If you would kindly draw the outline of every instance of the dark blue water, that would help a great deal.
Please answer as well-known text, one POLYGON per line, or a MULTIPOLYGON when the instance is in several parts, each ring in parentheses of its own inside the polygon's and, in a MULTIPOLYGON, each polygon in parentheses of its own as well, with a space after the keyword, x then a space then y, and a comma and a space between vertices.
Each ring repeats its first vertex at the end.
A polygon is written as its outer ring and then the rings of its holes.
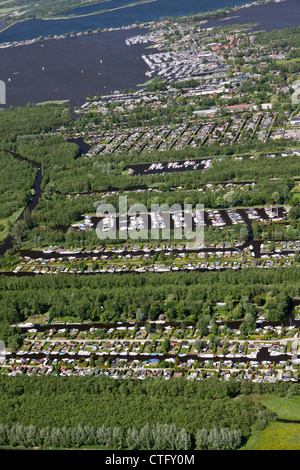
POLYGON ((259 24, 251 29, 256 30, 263 30, 267 32, 274 30, 282 30, 287 28, 298 27, 300 26, 300 0, 284 0, 278 4, 273 2, 263 5, 255 5, 250 8, 244 8, 231 14, 226 15, 222 18, 209 19, 205 26, 206 28, 211 27, 215 27, 236 24, 255 23, 259 24))
POLYGON ((146 81, 145 73, 148 68, 141 56, 147 52, 145 45, 141 44, 130 47, 125 44, 125 39, 133 35, 136 31, 121 30, 97 34, 93 34, 57 40, 38 41, 30 45, 0 49, 0 77, 6 84, 7 106, 24 106, 28 103, 37 103, 50 100, 69 100, 72 107, 82 105, 85 101, 88 94, 97 95, 105 95, 119 89, 134 87, 146 81))
MULTIPOLYGON (((89 93, 102 95, 111 93, 115 90, 137 86, 147 80, 145 73, 148 69, 141 56, 147 52, 147 45, 126 46, 125 39, 148 30, 122 30, 58 40, 48 40, 21 47, 0 49, 0 78, 6 82, 7 106, 24 106, 28 103, 34 103, 50 100, 69 100, 72 107, 82 105, 89 93)), ((222 18, 209 19, 204 27, 222 26, 229 24, 259 23, 258 29, 271 30, 299 26, 300 10, 300 0, 287 0, 281 3, 273 3, 241 9, 222 18)), ((68 21, 32 21, 21 23, 0 34, 0 41, 6 42, 8 33, 11 40, 19 40, 29 37, 33 38, 50 34, 50 26, 58 28, 52 34, 64 33, 67 24, 74 31, 74 24, 78 19, 72 19, 68 21)), ((186 7, 178 0, 158 0, 157 5, 161 2, 164 6, 172 4, 184 9, 186 7)), ((121 17, 125 10, 117 10, 113 20, 123 23, 121 17)), ((198 4, 207 5, 207 1, 186 0, 187 5, 198 4)), ((85 21, 92 20, 103 15, 97 15, 79 19, 85 21)), ((116 4, 122 0, 113 0, 101 5, 116 4)), ((88 29, 91 25, 87 23, 86 27, 78 27, 78 30, 88 29)), ((217 0, 208 4, 216 4, 217 0)), ((218 4, 225 4, 219 0, 218 4)))
MULTIPOLYGON (((238 5, 242 5, 246 3, 245 0, 188 0, 184 1, 180 0, 156 0, 151 4, 145 5, 148 11, 155 12, 156 19, 162 16, 177 16, 189 14, 192 12, 204 12, 238 5)), ((138 2, 144 0, 106 0, 106 1, 74 9, 68 14, 82 15, 100 11, 100 10, 116 8, 122 6, 138 2)), ((252 3, 255 1, 253 0, 248 3, 252 3)))
MULTIPOLYGON (((12 26, 0 34, 0 42, 6 42, 19 41, 52 35, 61 35, 67 33, 85 31, 89 29, 94 30, 98 28, 120 27, 126 25, 131 25, 137 21, 144 22, 157 20, 163 17, 171 16, 175 17, 187 15, 194 13, 210 11, 245 4, 245 0, 156 0, 156 1, 120 9, 90 16, 75 18, 56 20, 29 20, 12 26)), ((83 7, 74 11, 87 14, 99 10, 115 8, 122 5, 128 5, 136 0, 112 0, 107 2, 95 5, 83 7)), ((251 0, 247 3, 253 3, 254 0, 251 0)))

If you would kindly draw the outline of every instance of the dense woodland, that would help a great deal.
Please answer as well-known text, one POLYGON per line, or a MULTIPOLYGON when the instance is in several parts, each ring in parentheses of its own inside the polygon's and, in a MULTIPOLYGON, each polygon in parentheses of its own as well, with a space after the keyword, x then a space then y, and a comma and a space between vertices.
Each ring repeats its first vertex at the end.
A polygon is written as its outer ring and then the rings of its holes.
POLYGON ((53 104, 37 106, 29 104, 25 108, 13 107, 6 111, 2 110, 0 113, 0 137, 1 143, 15 142, 19 136, 28 137, 33 135, 39 137, 39 133, 49 132, 55 129, 59 126, 69 124, 72 120, 69 107, 64 105, 53 104))
MULTIPOLYGON (((207 444, 212 450, 213 444, 203 438, 212 431, 228 429, 237 431, 242 442, 249 436, 252 428, 263 429, 269 421, 276 420, 276 415, 262 406, 255 396, 269 393, 281 396, 290 396, 299 394, 299 384, 276 383, 268 384, 262 383, 240 382, 233 379, 226 383, 213 378, 202 381, 188 381, 184 378, 167 381, 162 379, 128 380, 114 381, 105 377, 31 377, 21 376, 12 378, 1 376, 0 381, 1 390, 0 407, 1 423, 0 440, 4 440, 10 428, 10 439, 21 444, 30 446, 30 434, 32 441, 38 430, 44 430, 44 436, 49 436, 46 444, 53 446, 65 445, 62 438, 67 432, 66 428, 73 428, 73 437, 67 446, 78 446, 88 444, 87 436, 100 437, 97 429, 101 428, 109 433, 119 426, 123 432, 120 447, 138 448, 143 445, 139 438, 143 436, 147 427, 158 433, 157 422, 172 427, 174 435, 188 433, 179 448, 185 449, 187 444, 192 448, 207 444), (133 442, 128 440, 128 429, 135 429, 142 434, 130 432, 133 442), (19 433, 16 425, 26 427, 25 432, 19 433), (27 428, 34 426, 31 430, 32 436, 27 428), (19 435, 23 434, 23 443, 19 435), (81 441, 78 426, 81 430, 81 441), (49 435, 53 432, 52 441, 49 435), (58 440, 54 441, 55 433, 58 440)), ((175 448, 174 441, 164 445, 162 440, 156 449, 175 448)), ((105 445, 105 441, 96 440, 97 445, 105 445)), ((113 440, 108 444, 118 446, 113 440)), ((45 444, 41 438, 40 445, 45 444)))
MULTIPOLYGON (((32 229, 27 233, 23 232, 23 239, 24 247, 33 247, 33 249, 51 246, 63 246, 66 248, 76 248, 83 245, 85 246, 98 247, 100 242, 96 230, 84 231, 79 231, 71 227, 66 230, 66 227, 55 227, 46 229, 37 227, 32 229)), ((245 224, 237 224, 230 228, 226 227, 221 231, 217 228, 211 226, 204 229, 204 235, 207 243, 234 240, 245 240, 248 236, 249 231, 245 224)), ((293 228, 286 233, 283 229, 281 233, 277 230, 271 233, 267 232, 267 235, 273 235, 278 238, 278 234, 281 234, 280 238, 287 238, 287 234, 292 234, 297 238, 299 231, 299 223, 293 228)), ((172 229, 168 237, 161 235, 156 242, 161 242, 178 241, 172 229)), ((123 245, 122 233, 116 231, 116 240, 110 239, 108 244, 115 245, 123 245)), ((141 243, 147 243, 151 234, 149 230, 144 237, 139 238, 141 243)), ((166 258, 162 255, 151 258, 154 261, 166 261, 166 258)), ((72 208, 75 219, 80 217, 80 211, 76 212, 76 204, 72 208)), ((68 214, 62 213, 61 221, 68 222, 68 214)), ((179 242, 187 241, 183 233, 182 238, 179 242)), ((174 258, 171 254, 168 258, 171 262, 174 258)), ((256 233, 262 233, 259 227, 256 233)), ((88 206, 84 206, 87 208, 86 212, 88 212, 88 206)))
POLYGON ((27 206, 34 196, 34 186, 37 174, 37 166, 40 165, 43 171, 44 166, 52 167, 55 172, 55 164, 67 159, 75 159, 80 153, 77 145, 66 142, 64 138, 51 137, 46 139, 45 135, 61 125, 66 125, 73 120, 69 108, 64 105, 53 105, 35 106, 29 105, 24 108, 16 108, 12 107, 8 110, 3 110, 0 114, 0 162, 1 182, 0 187, 1 201, 0 220, 9 217, 15 212, 27 206), (22 153, 22 145, 31 143, 30 151, 22 153), (21 152, 15 152, 20 145, 21 152))
POLYGON ((20 161, 10 154, 2 151, 0 151, 0 196, 1 200, 0 213, 0 220, 8 217, 21 208, 26 207, 34 195, 32 191, 36 177, 37 170, 29 163, 25 161, 20 161))
POLYGON ((276 268, 272 270, 263 270, 215 272, 202 273, 196 272, 187 273, 139 274, 80 276, 75 275, 30 277, 0 277, 0 338, 9 346, 15 349, 23 342, 18 328, 10 328, 9 324, 16 324, 35 314, 47 314, 48 319, 59 318, 68 318, 81 321, 88 320, 104 322, 113 322, 137 319, 137 313, 141 308, 145 320, 157 320, 160 314, 164 314, 168 321, 180 320, 201 321, 204 326, 210 324, 214 316, 214 303, 222 301, 228 303, 227 321, 239 319, 244 324, 245 335, 255 329, 256 312, 253 308, 253 302, 264 307, 264 312, 268 321, 281 321, 289 310, 291 299, 299 295, 298 269, 292 267, 288 269, 276 268))

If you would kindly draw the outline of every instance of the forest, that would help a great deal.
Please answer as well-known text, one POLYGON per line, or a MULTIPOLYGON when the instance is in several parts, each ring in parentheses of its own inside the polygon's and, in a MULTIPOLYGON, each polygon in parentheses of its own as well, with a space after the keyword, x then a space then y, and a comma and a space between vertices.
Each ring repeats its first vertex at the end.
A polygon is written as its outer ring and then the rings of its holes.
POLYGON ((127 274, 122 276, 112 274, 87 276, 74 275, 30 277, 0 277, 0 338, 10 347, 17 349, 22 341, 20 330, 9 326, 24 321, 30 316, 45 313, 49 321, 54 318, 68 318, 77 321, 112 322, 137 320, 137 311, 142 310, 144 320, 157 320, 160 314, 164 314, 168 321, 188 321, 197 322, 202 319, 207 325, 214 318, 214 302, 227 302, 229 306, 228 320, 250 320, 245 326, 251 330, 251 325, 255 327, 256 312, 252 304, 263 305, 267 319, 271 321, 280 321, 289 311, 291 299, 298 296, 300 292, 297 267, 288 269, 278 267, 271 270, 263 270, 215 272, 165 273, 127 274))
POLYGON ((27 206, 33 196, 33 188, 36 177, 37 170, 31 166, 31 164, 25 161, 21 161, 17 159, 12 155, 2 151, 0 151, 0 179, 1 183, 0 188, 0 196, 1 200, 0 213, 0 219, 4 219, 8 217, 16 211, 27 206))
POLYGON ((8 110, 3 110, 0 114, 0 187, 1 200, 0 219, 8 218, 15 212, 27 207, 34 195, 34 186, 36 179, 38 166, 51 165, 55 169, 55 164, 60 162, 63 155, 66 154, 65 160, 74 159, 79 155, 78 145, 66 142, 63 138, 52 137, 50 145, 44 143, 49 140, 44 136, 61 125, 66 125, 73 120, 68 106, 51 104, 49 105, 37 106, 29 105, 24 108, 18 108, 12 107, 8 110), (29 152, 22 152, 22 146, 26 144, 32 143, 29 152), (13 152, 20 145, 21 153, 13 152))
POLYGON ((3 110, 0 114, 0 140, 2 145, 6 143, 17 141, 18 136, 22 136, 24 140, 26 135, 30 139, 34 137, 39 138, 40 133, 46 133, 51 131, 62 125, 70 124, 73 119, 71 115, 69 106, 56 104, 35 105, 29 104, 25 108, 11 106, 8 110, 3 110))
POLYGON ((252 429, 263 429, 269 422, 277 420, 276 414, 261 405, 258 396, 268 394, 283 396, 299 395, 299 385, 281 382, 268 384, 264 383, 240 382, 232 379, 227 382, 211 378, 204 381, 188 381, 184 378, 168 381, 161 379, 149 379, 132 381, 124 380, 114 381, 106 377, 33 377, 21 376, 12 378, 0 376, 1 391, 0 404, 1 423, 0 428, 0 445, 7 444, 29 446, 36 444, 43 446, 79 447, 90 444, 119 448, 162 449, 228 449, 238 447, 249 437, 252 429))

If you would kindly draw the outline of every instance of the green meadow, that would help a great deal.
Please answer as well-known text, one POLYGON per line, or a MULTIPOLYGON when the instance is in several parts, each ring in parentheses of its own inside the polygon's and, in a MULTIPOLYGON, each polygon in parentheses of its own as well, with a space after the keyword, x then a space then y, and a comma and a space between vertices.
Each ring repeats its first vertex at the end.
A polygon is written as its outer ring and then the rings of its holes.
POLYGON ((296 423, 272 422, 262 431, 254 431, 242 450, 300 450, 300 396, 288 397, 283 397, 273 396, 263 396, 261 402, 265 407, 270 409, 276 413, 279 419, 294 420, 296 423))
POLYGON ((273 422, 268 425, 262 432, 257 432, 253 433, 242 450, 300 450, 300 424, 296 424, 277 422, 273 422))
POLYGON ((11 226, 17 219, 22 212, 24 208, 21 208, 21 209, 15 212, 9 217, 5 219, 0 220, 0 225, 1 229, 0 234, 0 242, 1 242, 5 239, 8 234, 9 230, 11 226))
POLYGON ((290 420, 300 421, 300 396, 287 397, 269 396, 264 396, 261 400, 262 404, 273 411, 277 414, 279 419, 283 419, 290 420))

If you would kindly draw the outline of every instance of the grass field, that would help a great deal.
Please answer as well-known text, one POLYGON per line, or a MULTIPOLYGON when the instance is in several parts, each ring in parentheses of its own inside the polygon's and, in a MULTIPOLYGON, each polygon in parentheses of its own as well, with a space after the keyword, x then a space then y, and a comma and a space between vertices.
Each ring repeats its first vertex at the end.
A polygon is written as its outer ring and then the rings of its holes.
POLYGON ((22 212, 24 208, 22 208, 12 214, 11 216, 5 219, 0 220, 0 224, 4 226, 4 230, 0 232, 0 242, 2 242, 6 237, 8 233, 9 229, 9 223, 10 221, 11 225, 13 224, 22 212))
POLYGON ((40 105, 56 104, 66 104, 70 101, 68 100, 53 100, 51 101, 46 101, 38 103, 35 104, 42 106, 40 105))
POLYGON ((261 399, 262 404, 273 411, 277 414, 279 419, 286 419, 291 420, 300 421, 300 396, 296 396, 288 398, 287 397, 265 396, 261 399))
POLYGON ((250 438, 247 443, 241 450, 300 450, 300 424, 293 424, 287 423, 275 422, 268 425, 266 429, 261 432, 255 432, 250 438))
MULTIPOLYGON (((300 450, 300 423, 294 423, 272 422, 262 431, 254 431, 246 445, 241 450, 300 450)), ((261 397, 261 403, 266 407, 277 413, 279 419, 300 421, 300 396, 289 397, 282 397, 268 395, 261 397)))
POLYGON ((286 64, 294 62, 300 62, 300 58, 298 57, 294 58, 288 59, 284 59, 276 61, 276 62, 278 65, 282 64, 286 64))

